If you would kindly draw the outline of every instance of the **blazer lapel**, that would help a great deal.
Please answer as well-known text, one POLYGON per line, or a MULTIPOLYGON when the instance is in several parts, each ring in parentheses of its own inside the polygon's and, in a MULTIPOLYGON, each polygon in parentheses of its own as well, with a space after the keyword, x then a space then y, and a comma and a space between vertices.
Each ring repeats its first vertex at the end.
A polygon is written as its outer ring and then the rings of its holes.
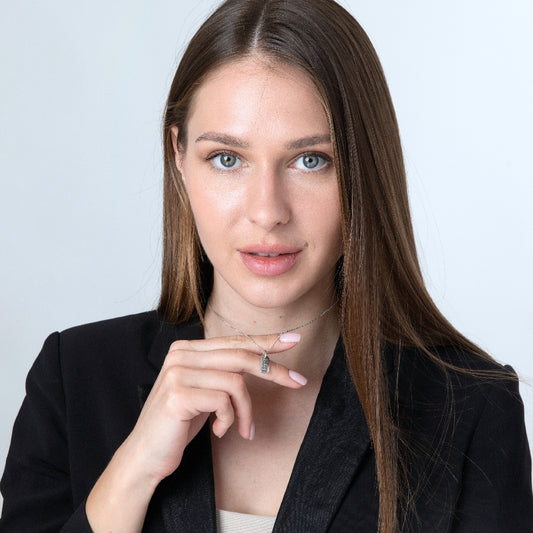
POLYGON ((353 479, 359 465, 370 445, 370 436, 367 424, 354 386, 349 375, 341 340, 339 340, 331 363, 324 377, 309 426, 300 449, 272 533, 304 531, 322 532, 326 531, 353 479))

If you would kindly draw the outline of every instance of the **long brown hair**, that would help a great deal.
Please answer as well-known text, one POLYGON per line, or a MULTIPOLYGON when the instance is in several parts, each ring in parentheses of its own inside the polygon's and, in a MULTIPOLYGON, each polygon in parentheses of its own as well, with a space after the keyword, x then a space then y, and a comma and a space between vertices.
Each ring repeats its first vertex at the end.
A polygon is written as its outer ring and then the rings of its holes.
POLYGON ((196 313, 201 317, 212 286, 212 268, 199 243, 189 202, 176 166, 170 128, 176 124, 179 129, 178 143, 186 144, 187 117, 192 97, 206 75, 223 64, 250 54, 258 53, 303 69, 314 83, 323 101, 330 125, 341 201, 344 253, 339 265, 338 288, 341 310, 341 330, 350 371, 368 423, 375 452, 380 502, 380 530, 387 533, 398 530, 398 502, 410 500, 402 485, 399 439, 389 385, 385 374, 383 353, 384 343, 415 346, 444 366, 429 348, 441 344, 454 345, 486 357, 479 349, 455 330, 439 311, 426 290, 418 262, 410 214, 404 165, 397 121, 384 74, 375 50, 363 29, 347 11, 332 0, 227 0, 211 15, 192 39, 180 63, 170 90, 164 121, 165 178, 164 187, 164 232, 162 290, 159 309, 170 322, 184 322, 196 313))

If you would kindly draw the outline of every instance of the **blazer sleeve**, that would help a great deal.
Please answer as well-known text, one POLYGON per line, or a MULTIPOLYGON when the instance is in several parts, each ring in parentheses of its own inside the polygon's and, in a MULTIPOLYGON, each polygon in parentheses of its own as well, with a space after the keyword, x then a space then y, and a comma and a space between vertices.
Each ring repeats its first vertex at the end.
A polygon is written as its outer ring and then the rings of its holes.
POLYGON ((518 381, 509 381, 505 383, 500 382, 488 386, 489 390, 466 454, 463 469, 462 486, 455 523, 452 529, 455 533, 501 533, 533 533, 533 499, 531 485, 531 459, 524 421, 524 407, 518 391, 518 381))
POLYGON ((59 352, 60 335, 56 332, 47 338, 40 354, 29 372, 26 383, 26 395, 14 425, 11 443, 0 487, 4 500, 0 525, 0 532, 35 533, 55 532, 72 533, 92 533, 87 519, 84 502, 74 508, 69 473, 69 452, 66 431, 67 408, 65 404, 59 352))

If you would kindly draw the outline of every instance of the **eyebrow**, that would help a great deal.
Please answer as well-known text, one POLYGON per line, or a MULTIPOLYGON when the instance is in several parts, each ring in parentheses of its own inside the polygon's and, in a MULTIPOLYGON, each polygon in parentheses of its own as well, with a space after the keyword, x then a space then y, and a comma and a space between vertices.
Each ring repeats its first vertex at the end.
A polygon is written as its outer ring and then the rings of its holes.
POLYGON ((317 145, 331 143, 331 138, 329 134, 323 134, 325 135, 320 135, 305 137, 291 142, 287 144, 287 149, 291 150, 296 149, 300 149, 317 145))
MULTIPOLYGON (((238 138, 228 134, 215 132, 206 132, 198 137, 195 142, 208 141, 217 142, 229 146, 239 147, 245 149, 249 147, 249 144, 238 138)), ((326 144, 331 143, 331 138, 329 134, 318 135, 305 137, 289 142, 285 147, 289 150, 295 150, 322 144, 326 144)))
POLYGON ((214 132, 206 132, 198 137, 195 142, 197 143, 203 141, 211 141, 220 143, 229 146, 233 146, 241 148, 248 148, 248 144, 238 138, 227 134, 214 132))

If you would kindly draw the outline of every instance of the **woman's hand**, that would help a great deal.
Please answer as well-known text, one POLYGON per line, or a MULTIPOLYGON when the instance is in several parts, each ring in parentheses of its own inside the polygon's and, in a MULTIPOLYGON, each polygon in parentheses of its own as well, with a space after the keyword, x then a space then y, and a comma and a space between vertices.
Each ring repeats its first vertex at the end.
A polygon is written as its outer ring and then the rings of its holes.
MULTIPOLYGON (((210 413, 217 415, 212 428, 216 436, 221 437, 236 422, 240 435, 246 439, 253 438, 253 420, 251 400, 242 374, 248 374, 291 388, 299 388, 303 385, 290 377, 292 373, 283 365, 271 361, 269 374, 260 373, 260 350, 244 336, 233 336, 191 341, 176 341, 171 346, 162 368, 133 431, 128 440, 144 457, 142 463, 148 474, 158 482, 173 472, 179 464, 185 447, 201 429, 210 413)), ((271 353, 280 352, 291 348, 297 343, 280 341, 272 348, 271 353)), ((277 338, 265 336, 257 340, 258 344, 268 346, 277 338)))
MULTIPOLYGON (((89 495, 86 508, 89 521, 95 533, 102 531, 132 532, 141 530, 148 504, 155 489, 161 480, 172 473, 179 466, 185 448, 203 426, 210 413, 215 413, 216 418, 212 427, 214 433, 221 438, 235 422, 241 437, 252 440, 254 431, 251 399, 246 386, 244 373, 294 389, 301 388, 306 378, 271 360, 269 373, 260 373, 261 351, 245 336, 234 336, 189 341, 185 340, 176 341, 171 346, 161 370, 132 432, 121 446, 89 495)), ((297 335, 287 334, 279 339, 269 353, 283 352, 297 345, 297 335)), ((259 336, 254 339, 262 346, 270 346, 278 336, 259 336)))

